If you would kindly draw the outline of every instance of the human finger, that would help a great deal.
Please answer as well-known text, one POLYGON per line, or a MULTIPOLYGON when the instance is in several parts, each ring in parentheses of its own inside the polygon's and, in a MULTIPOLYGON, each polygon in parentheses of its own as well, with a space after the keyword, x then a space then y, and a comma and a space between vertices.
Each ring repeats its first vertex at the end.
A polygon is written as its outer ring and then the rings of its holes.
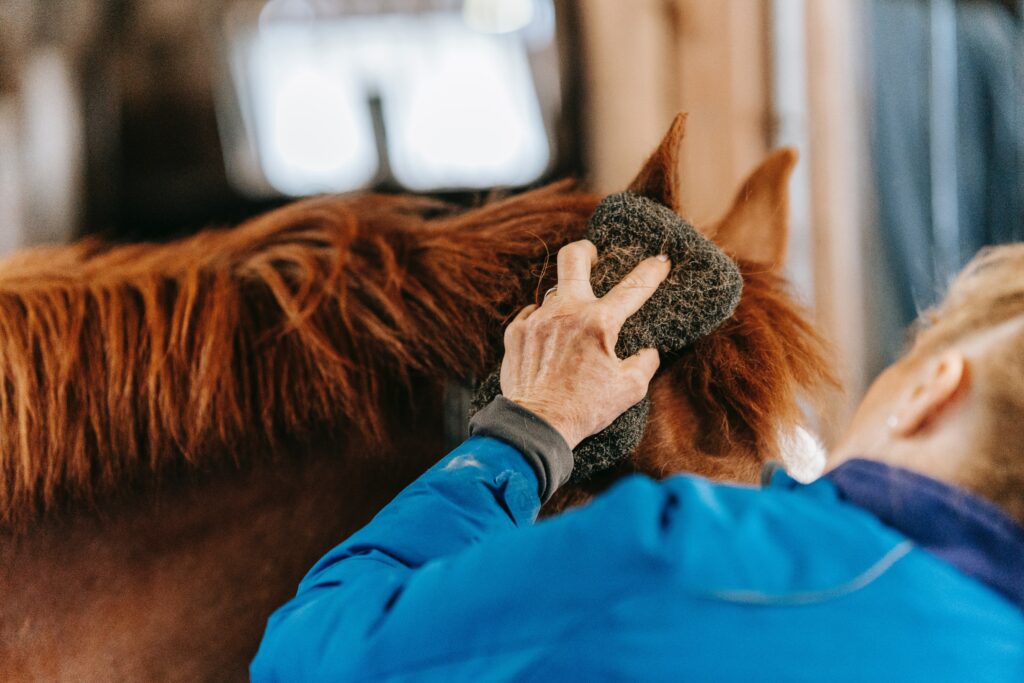
POLYGON ((521 338, 523 326, 522 323, 535 311, 539 308, 536 304, 530 304, 522 309, 509 323, 506 327, 504 333, 504 341, 507 350, 513 344, 514 340, 521 338))
POLYGON ((557 256, 558 294, 562 296, 593 298, 593 292, 590 282, 590 274, 592 266, 597 257, 596 247, 589 240, 581 240, 569 244, 560 249, 557 256))
POLYGON ((516 315, 511 322, 513 323, 522 321, 527 319, 533 312, 537 310, 539 306, 535 304, 531 304, 526 306, 521 310, 516 315))
POLYGON ((652 295, 669 274, 671 266, 667 256, 662 255, 643 260, 601 299, 602 305, 607 306, 613 313, 613 317, 620 325, 633 314, 637 312, 652 295))
POLYGON ((649 384, 660 365, 660 356, 657 350, 653 348, 644 348, 621 362, 621 369, 631 383, 634 392, 630 397, 633 403, 639 402, 647 393, 649 384))

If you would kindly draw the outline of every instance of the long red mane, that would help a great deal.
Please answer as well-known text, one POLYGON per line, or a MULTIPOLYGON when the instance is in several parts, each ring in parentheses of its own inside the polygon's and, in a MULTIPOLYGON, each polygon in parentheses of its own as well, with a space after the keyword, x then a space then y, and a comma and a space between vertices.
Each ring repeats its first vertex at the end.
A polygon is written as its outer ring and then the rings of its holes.
MULTIPOLYGON (((232 229, 208 231, 173 243, 113 246, 95 242, 23 252, 0 265, 0 526, 17 527, 66 502, 94 499, 172 468, 204 468, 223 460, 241 462, 286 440, 292 443, 326 432, 339 439, 339 454, 356 458, 350 443, 385 445, 389 422, 420 399, 411 389, 419 379, 438 387, 445 379, 478 376, 499 359, 502 322, 542 290, 558 247, 581 236, 598 199, 563 182, 464 212, 423 198, 371 195, 319 198, 290 205, 232 229)), ((798 397, 828 383, 823 345, 786 293, 782 281, 747 264, 744 299, 733 319, 662 370, 671 390, 686 396, 712 439, 771 447, 779 423, 798 419, 798 397)))
POLYGON ((496 361, 502 320, 533 293, 537 272, 562 244, 580 235, 596 200, 564 182, 466 212, 423 198, 372 195, 318 198, 284 207, 233 229, 209 231, 173 243, 114 246, 94 242, 22 252, 0 266, 0 524, 19 524, 65 500, 94 497, 183 461, 194 466, 263 451, 283 438, 294 439, 324 430, 377 445, 386 437, 382 419, 397 395, 407 391, 412 378, 470 377, 496 361))

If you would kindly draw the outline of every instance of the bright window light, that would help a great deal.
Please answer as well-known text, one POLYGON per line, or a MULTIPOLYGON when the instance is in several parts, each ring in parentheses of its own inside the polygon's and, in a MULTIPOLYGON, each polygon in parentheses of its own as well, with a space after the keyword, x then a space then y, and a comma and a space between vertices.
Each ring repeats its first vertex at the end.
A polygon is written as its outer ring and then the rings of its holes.
POLYGON ((467 25, 475 30, 486 33, 504 33, 516 31, 526 27, 531 23, 534 13, 534 2, 530 0, 464 0, 463 9, 463 16, 467 25))
POLYGON ((297 0, 266 4, 262 18, 234 41, 233 69, 245 135, 270 186, 288 195, 357 189, 387 176, 409 190, 428 191, 525 185, 541 177, 550 163, 550 137, 531 69, 531 50, 552 49, 551 0, 478 0, 464 3, 440 2, 441 10, 404 13, 309 15, 309 5, 297 0), (288 7, 284 20, 268 11, 288 7), (377 121, 370 101, 380 101, 377 121), (538 35, 546 39, 538 49, 538 35))
POLYGON ((396 70, 383 91, 389 156, 396 179, 404 186, 418 191, 446 187, 484 188, 499 185, 523 185, 541 176, 549 163, 549 144, 523 44, 515 38, 487 35, 469 31, 457 16, 435 17, 429 30, 430 44, 408 42, 401 69, 396 70))
POLYGON ((253 71, 256 145, 263 170, 270 184, 285 194, 301 195, 334 190, 359 188, 370 182, 378 171, 378 159, 370 115, 362 100, 363 93, 357 86, 357 79, 341 65, 326 69, 315 47, 309 44, 304 31, 288 27, 263 34, 255 46, 252 65, 253 71))

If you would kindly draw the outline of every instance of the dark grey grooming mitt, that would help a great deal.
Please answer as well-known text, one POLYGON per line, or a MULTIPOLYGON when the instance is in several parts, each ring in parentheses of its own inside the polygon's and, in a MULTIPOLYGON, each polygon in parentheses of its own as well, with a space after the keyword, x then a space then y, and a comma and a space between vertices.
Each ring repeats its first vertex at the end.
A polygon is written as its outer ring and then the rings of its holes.
MULTIPOLYGON (((716 246, 670 209, 652 200, 629 193, 607 196, 598 206, 590 220, 585 237, 596 245, 600 257, 592 271, 592 285, 596 296, 603 296, 644 258, 667 252, 672 262, 671 274, 640 310, 624 324, 615 351, 623 359, 644 348, 654 347, 664 354, 678 351, 712 331, 733 314, 741 296, 742 278, 735 263, 716 246)), ((646 425, 650 401, 646 398, 614 421, 609 427, 581 442, 574 450, 574 466, 570 482, 580 482, 628 457, 641 442, 646 425)), ((499 371, 495 371, 481 382, 474 397, 471 410, 474 414, 500 393, 499 371)))

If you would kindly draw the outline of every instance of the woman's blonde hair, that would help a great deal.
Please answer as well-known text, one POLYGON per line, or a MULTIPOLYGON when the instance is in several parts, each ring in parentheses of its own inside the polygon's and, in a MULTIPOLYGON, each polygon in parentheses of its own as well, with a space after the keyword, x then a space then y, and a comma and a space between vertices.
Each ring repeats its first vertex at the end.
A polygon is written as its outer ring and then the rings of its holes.
POLYGON ((983 427, 988 436, 979 446, 984 457, 972 457, 961 481, 964 485, 999 505, 1024 524, 1024 243, 988 248, 980 252, 954 280, 944 301, 923 316, 923 328, 911 353, 922 356, 933 354, 977 334, 1014 321, 1020 321, 1006 336, 1001 335, 984 356, 984 361, 975 371, 976 385, 988 407, 988 423, 983 427))

